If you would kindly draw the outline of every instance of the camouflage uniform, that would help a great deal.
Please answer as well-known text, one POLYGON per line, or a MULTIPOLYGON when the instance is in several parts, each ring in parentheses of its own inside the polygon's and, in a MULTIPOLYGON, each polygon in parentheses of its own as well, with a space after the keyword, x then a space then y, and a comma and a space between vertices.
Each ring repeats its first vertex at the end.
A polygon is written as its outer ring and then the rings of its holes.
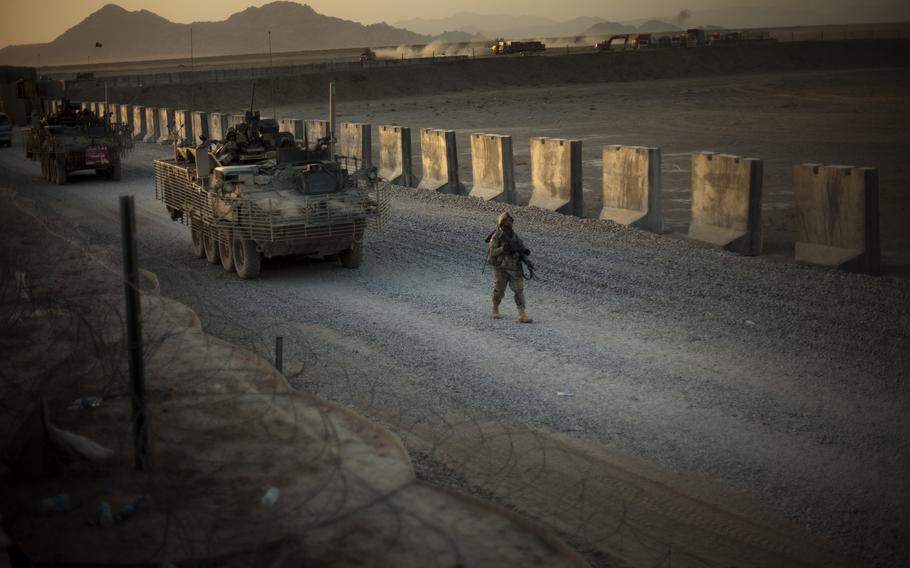
MULTIPOLYGON (((491 315, 494 319, 499 317, 498 309, 505 292, 507 286, 512 289, 516 306, 518 310, 518 320, 524 322, 531 322, 525 313, 524 278, 520 258, 520 253, 527 254, 527 249, 518 235, 512 230, 506 231, 499 225, 490 238, 488 252, 488 262, 492 267, 494 284, 493 299, 493 307, 491 315)), ((500 224, 507 214, 502 214, 500 218, 500 224)))

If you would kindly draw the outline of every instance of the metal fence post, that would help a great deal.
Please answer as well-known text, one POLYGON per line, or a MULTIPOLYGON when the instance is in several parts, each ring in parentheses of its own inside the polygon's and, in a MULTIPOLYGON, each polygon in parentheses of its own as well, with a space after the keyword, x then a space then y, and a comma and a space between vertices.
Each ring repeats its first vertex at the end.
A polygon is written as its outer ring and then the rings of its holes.
POLYGON ((279 372, 283 373, 283 336, 276 336, 275 353, 275 367, 279 372))
POLYGON ((144 472, 150 468, 149 451, 148 417, 145 401, 143 352, 137 258, 137 248, 135 236, 135 212, 133 196, 119 196, 122 239, 124 287, 126 304, 127 342, 129 357, 130 387, 132 415, 132 433, 134 448, 135 467, 144 472))

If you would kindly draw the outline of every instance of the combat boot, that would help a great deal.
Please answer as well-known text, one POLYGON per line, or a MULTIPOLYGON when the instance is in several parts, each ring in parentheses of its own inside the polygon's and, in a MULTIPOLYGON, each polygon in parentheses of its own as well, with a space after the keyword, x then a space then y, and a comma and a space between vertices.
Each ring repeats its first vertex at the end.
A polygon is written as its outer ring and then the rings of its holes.
POLYGON ((499 303, 493 303, 493 305, 490 314, 491 319, 500 319, 499 307, 499 303))
POLYGON ((518 314, 517 321, 523 323, 532 323, 533 321, 526 313, 525 308, 518 308, 518 314))

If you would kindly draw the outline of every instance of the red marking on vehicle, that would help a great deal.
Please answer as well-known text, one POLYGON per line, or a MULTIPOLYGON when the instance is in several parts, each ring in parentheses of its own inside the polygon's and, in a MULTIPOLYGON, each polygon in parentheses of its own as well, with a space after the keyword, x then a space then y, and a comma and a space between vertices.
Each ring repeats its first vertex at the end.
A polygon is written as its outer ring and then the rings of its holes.
POLYGON ((88 146, 85 150, 85 166, 109 165, 110 161, 109 157, 110 151, 109 147, 96 145, 92 146, 88 146))

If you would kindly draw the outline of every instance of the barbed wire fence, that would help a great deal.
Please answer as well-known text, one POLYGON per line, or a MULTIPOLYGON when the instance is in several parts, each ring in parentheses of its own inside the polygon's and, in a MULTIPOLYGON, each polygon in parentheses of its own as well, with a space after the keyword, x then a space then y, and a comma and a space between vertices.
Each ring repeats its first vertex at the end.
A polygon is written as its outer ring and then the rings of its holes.
MULTIPOLYGON (((669 499, 655 498, 590 458, 555 445, 551 437, 505 417, 434 404, 419 396, 409 396, 384 376, 381 364, 371 374, 331 354, 331 342, 315 337, 305 318, 254 326, 227 306, 205 305, 206 328, 231 327, 256 358, 200 330, 194 313, 156 294, 153 280, 147 281, 142 298, 150 444, 153 460, 148 472, 133 469, 129 377, 123 290, 116 251, 96 250, 62 238, 47 220, 41 230, 20 232, 0 250, 0 350, 8 364, 0 367, 0 422, 5 432, 3 460, 16 500, 5 490, 1 498, 18 502, 24 513, 2 520, 15 539, 38 507, 46 509, 37 518, 54 529, 80 535, 60 543, 51 561, 111 562, 128 560, 157 563, 195 559, 218 565, 259 566, 265 558, 344 564, 345 560, 381 565, 405 551, 431 565, 463 562, 471 555, 445 525, 398 499, 411 465, 366 458, 357 466, 343 459, 352 436, 363 435, 363 424, 347 423, 344 416, 320 400, 332 400, 382 424, 404 441, 421 479, 487 499, 549 525, 595 566, 615 566, 625 553, 635 554, 654 566, 713 566, 679 546, 669 514, 662 530, 655 530, 641 513, 674 509, 669 499), (77 454, 62 456, 60 447, 41 447, 41 401, 47 402, 47 421, 53 428, 76 433, 113 452, 113 459, 93 461, 77 454), (142 546, 110 546, 110 524, 132 536, 146 531, 142 546), (275 373, 276 337, 282 337, 284 375, 293 388, 275 373), (374 534, 369 547, 357 538, 365 523, 374 534), (418 545, 410 535, 418 530, 427 537, 418 545), (23 255, 23 250, 56 251, 41 255, 23 255), (535 502, 534 511, 514 504, 535 502)), ((23 542, 22 550, 34 550, 35 542, 23 542)))

